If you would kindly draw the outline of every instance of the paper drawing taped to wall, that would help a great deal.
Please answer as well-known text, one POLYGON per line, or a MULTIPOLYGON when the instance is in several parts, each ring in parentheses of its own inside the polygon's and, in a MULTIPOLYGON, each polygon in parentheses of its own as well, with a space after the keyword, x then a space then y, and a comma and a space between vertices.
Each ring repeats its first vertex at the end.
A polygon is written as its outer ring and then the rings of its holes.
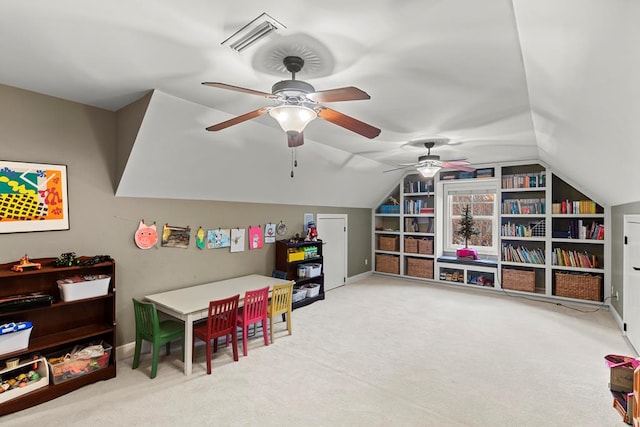
POLYGON ((69 230, 67 180, 66 165, 61 165, 0 161, 0 233, 61 230, 69 230))
POLYGON ((138 228, 134 234, 134 240, 137 246, 141 249, 148 249, 155 246, 157 242, 158 238, 157 231, 157 227, 155 222, 151 225, 144 224, 144 220, 141 220, 139 224, 138 228))
POLYGON ((207 241, 206 245, 208 249, 229 247, 231 246, 230 235, 230 229, 215 229, 207 231, 207 241))
POLYGON ((161 246, 164 247, 172 247, 185 249, 188 248, 190 240, 190 226, 182 227, 184 226, 172 226, 168 224, 163 225, 163 230, 161 246))

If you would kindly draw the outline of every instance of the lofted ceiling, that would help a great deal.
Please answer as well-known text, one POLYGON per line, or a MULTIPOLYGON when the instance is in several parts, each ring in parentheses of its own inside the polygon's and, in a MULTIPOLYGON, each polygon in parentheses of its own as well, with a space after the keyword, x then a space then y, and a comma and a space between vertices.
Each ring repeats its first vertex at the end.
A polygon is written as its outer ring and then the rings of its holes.
POLYGON ((400 163, 413 162, 426 151, 414 142, 437 137, 449 142, 432 150, 444 159, 465 158, 474 164, 538 159, 602 204, 612 205, 640 201, 640 187, 622 184, 638 181, 634 163, 640 156, 639 84, 640 59, 638 55, 640 3, 628 0, 383 0, 322 2, 237 0, 232 2, 124 0, 103 2, 33 0, 0 3, 0 83, 115 111, 123 109, 146 95, 145 114, 123 164, 123 171, 115 191, 117 196, 239 201, 355 207, 375 207, 404 172, 382 173, 400 163), (279 64, 283 55, 298 54, 308 57, 307 65, 295 77, 323 90, 353 85, 369 93, 372 99, 331 103, 330 107, 382 129, 379 136, 371 140, 318 118, 305 129, 305 144, 294 151, 288 148, 284 134, 268 114, 214 133, 205 127, 274 103, 258 96, 203 86, 201 82, 216 81, 266 92, 278 81, 292 78, 279 64), (220 43, 264 11, 282 24, 282 29, 239 54, 220 43), (293 179, 290 175, 294 154, 298 163, 293 179))

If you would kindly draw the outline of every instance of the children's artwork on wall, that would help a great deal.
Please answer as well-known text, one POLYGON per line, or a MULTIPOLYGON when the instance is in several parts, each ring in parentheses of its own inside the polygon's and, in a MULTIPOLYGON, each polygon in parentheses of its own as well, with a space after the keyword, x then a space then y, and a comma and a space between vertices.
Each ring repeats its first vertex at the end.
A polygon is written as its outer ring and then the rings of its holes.
POLYGON ((162 241, 161 246, 163 247, 188 248, 190 240, 190 227, 172 226, 165 224, 163 227, 162 241))
POLYGON ((137 246, 141 249, 148 249, 155 246, 158 239, 156 223, 154 221, 152 225, 148 225, 144 223, 144 220, 141 220, 139 224, 138 228, 134 234, 134 241, 137 246))
POLYGON ((264 239, 264 243, 274 243, 276 239, 275 234, 276 236, 276 225, 273 223, 269 223, 265 225, 264 239))
POLYGON ((230 247, 231 243, 230 238, 230 229, 224 229, 218 228, 218 229, 207 230, 207 236, 206 247, 209 249, 215 249, 219 248, 230 247))
POLYGON ((196 244, 197 248, 202 249, 205 247, 205 240, 206 242, 205 233, 201 226, 200 228, 199 226, 197 233, 196 231, 196 244))
POLYGON ((234 228, 236 229, 231 229, 231 243, 230 252, 243 252, 245 248, 245 229, 234 228))
POLYGON ((67 166, 61 165, 0 161, 0 226, 0 233, 63 230, 69 230, 69 208, 67 186, 67 166))
POLYGON ((249 226, 249 249, 259 249, 263 247, 263 237, 262 230, 261 226, 249 226))

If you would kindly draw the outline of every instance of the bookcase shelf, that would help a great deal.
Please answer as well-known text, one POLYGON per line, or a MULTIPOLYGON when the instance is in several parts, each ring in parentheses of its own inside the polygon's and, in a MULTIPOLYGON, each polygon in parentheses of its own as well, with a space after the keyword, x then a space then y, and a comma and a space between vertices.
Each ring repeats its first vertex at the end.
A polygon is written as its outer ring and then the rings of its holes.
POLYGON ((486 168, 491 173, 485 176, 495 181, 498 209, 497 240, 498 256, 494 266, 473 270, 473 264, 452 262, 447 255, 441 234, 445 229, 442 208, 446 206, 446 194, 439 194, 452 179, 467 183, 479 179, 471 174, 459 174, 454 171, 444 171, 431 180, 422 178, 414 171, 409 171, 391 191, 389 195, 374 212, 374 238, 384 234, 392 234, 398 238, 397 251, 380 251, 374 243, 373 253, 393 257, 380 259, 387 265, 392 265, 393 269, 382 273, 403 277, 416 278, 408 274, 408 258, 433 260, 434 281, 507 290, 522 293, 530 293, 547 298, 573 299, 582 302, 602 303, 609 296, 608 275, 606 261, 610 255, 605 230, 609 208, 596 202, 542 163, 530 162, 515 162, 486 168), (434 254, 420 254, 405 250, 405 238, 428 238, 433 240, 434 254), (562 250, 573 253, 574 262, 570 265, 559 265, 555 258, 562 250), (400 206, 397 214, 382 214, 382 205, 388 204, 390 198, 396 199, 400 206), (580 291, 582 278, 586 289, 599 282, 601 287, 598 298, 594 299, 593 289, 585 294, 580 291), (579 290, 574 293, 565 291, 567 281, 579 290), (503 288, 502 275, 505 270, 510 281, 503 288), (575 260, 584 256, 589 258, 591 265, 575 260), (474 273, 492 273, 493 277, 484 277, 478 282, 480 275, 474 273), (556 286, 558 273, 573 276, 561 276, 560 286, 556 286), (505 252, 519 253, 521 257, 506 256, 505 252))
MULTIPOLYGON (((33 305, 26 304, 17 309, 11 310, 6 307, 0 312, 0 324, 22 321, 29 321, 33 326, 26 348, 0 354, 0 365, 4 366, 8 358, 17 358, 24 362, 32 359, 36 355, 43 360, 61 351, 68 352, 76 345, 104 342, 116 348, 116 328, 115 263, 111 261, 88 265, 58 267, 54 266, 55 258, 43 258, 31 260, 41 264, 41 268, 16 272, 11 269, 15 263, 0 264, 0 299, 39 294, 51 297, 50 305, 33 305), (61 300, 57 281, 74 276, 96 276, 105 275, 110 277, 107 294, 65 302, 61 300)), ((53 399, 89 384, 116 376, 116 354, 113 350, 108 356, 108 362, 106 367, 60 383, 47 379, 47 385, 25 394, 0 403, 0 416, 28 408, 53 399)))

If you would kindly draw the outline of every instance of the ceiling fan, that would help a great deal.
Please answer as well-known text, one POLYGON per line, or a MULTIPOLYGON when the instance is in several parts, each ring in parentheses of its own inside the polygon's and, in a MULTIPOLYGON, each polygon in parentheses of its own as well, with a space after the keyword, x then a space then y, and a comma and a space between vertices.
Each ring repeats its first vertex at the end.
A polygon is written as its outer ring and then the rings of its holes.
POLYGON ((388 172, 413 167, 424 177, 432 177, 442 168, 447 168, 471 172, 475 170, 466 159, 448 160, 440 160, 440 155, 433 155, 429 152, 435 145, 435 141, 427 141, 423 143, 427 150, 427 154, 419 157, 418 162, 399 164, 399 167, 383 171, 388 172))
POLYGON ((295 79, 295 74, 301 70, 305 61, 299 56, 288 56, 283 59, 284 66, 292 75, 291 80, 284 80, 274 84, 270 93, 245 88, 217 82, 202 82, 203 85, 261 96, 278 101, 278 105, 271 107, 263 107, 217 124, 207 127, 208 131, 218 131, 268 113, 278 122, 287 135, 288 146, 293 148, 304 144, 303 131, 307 124, 317 117, 337 125, 371 139, 379 135, 382 130, 332 109, 325 107, 319 103, 371 99, 367 93, 357 88, 352 86, 320 91, 315 91, 314 87, 306 82, 295 79))

